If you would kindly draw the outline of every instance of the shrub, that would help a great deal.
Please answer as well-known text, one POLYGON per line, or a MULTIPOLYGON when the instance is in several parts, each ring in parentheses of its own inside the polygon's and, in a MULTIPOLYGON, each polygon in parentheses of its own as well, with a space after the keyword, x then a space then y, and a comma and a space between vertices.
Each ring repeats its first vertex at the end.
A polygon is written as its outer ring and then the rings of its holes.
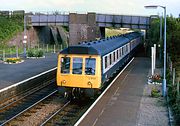
POLYGON ((40 51, 35 51, 35 57, 43 57, 44 53, 42 50, 38 50, 40 51))
POLYGON ((0 45, 4 45, 5 44, 6 46, 6 41, 7 41, 13 37, 19 32, 23 31, 23 22, 22 18, 17 18, 19 17, 14 18, 10 17, 12 18, 8 18, 6 17, 0 16, 0 41, 3 42, 1 41, 5 42, 2 44, 1 42, 0 45))
POLYGON ((28 50, 27 52, 27 56, 30 57, 34 57, 34 53, 33 50, 28 50))
POLYGON ((43 57, 44 53, 42 50, 28 50, 27 54, 29 58, 30 57, 43 57))
POLYGON ((151 97, 155 97, 156 98, 161 96, 160 90, 158 90, 158 89, 154 87, 153 89, 152 87, 151 93, 151 97))

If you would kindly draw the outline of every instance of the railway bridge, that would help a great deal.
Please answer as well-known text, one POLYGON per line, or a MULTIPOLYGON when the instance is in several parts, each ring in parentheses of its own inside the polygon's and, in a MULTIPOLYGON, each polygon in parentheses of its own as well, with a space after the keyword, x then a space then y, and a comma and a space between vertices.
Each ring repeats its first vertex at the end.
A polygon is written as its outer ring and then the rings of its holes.
POLYGON ((29 15, 32 27, 55 26, 68 26, 69 28, 69 45, 74 45, 82 41, 94 40, 97 36, 97 32, 99 29, 100 33, 101 38, 105 37, 105 28, 107 27, 120 28, 142 29, 149 29, 150 21, 150 17, 144 16, 123 15, 101 14, 92 13, 82 14, 72 13, 66 14, 48 14, 38 13, 33 15, 29 15))

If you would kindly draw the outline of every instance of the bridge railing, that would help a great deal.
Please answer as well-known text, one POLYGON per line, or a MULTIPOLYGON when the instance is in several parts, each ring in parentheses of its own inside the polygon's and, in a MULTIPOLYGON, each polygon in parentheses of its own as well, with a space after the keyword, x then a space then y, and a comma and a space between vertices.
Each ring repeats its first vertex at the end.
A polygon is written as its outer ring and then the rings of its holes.
POLYGON ((98 26, 103 27, 120 27, 124 28, 141 29, 148 29, 149 27, 150 22, 150 18, 146 16, 138 16, 122 15, 114 15, 100 14, 96 14, 96 21, 98 25, 98 26))
POLYGON ((69 20, 69 15, 65 14, 60 14, 62 15, 58 14, 38 14, 34 15, 31 15, 31 22, 33 26, 42 26, 55 25, 59 25, 68 26, 69 20))
MULTIPOLYGON (((96 14, 96 22, 97 26, 102 27, 114 27, 131 28, 144 29, 148 29, 150 24, 150 17, 144 16, 138 16, 126 15, 122 15, 104 14, 96 14)), ((31 18, 32 26, 42 26, 55 25, 59 25, 68 26, 69 24, 69 14, 67 13, 56 13, 52 14, 48 13, 36 13, 35 15, 31 15, 31 18)))

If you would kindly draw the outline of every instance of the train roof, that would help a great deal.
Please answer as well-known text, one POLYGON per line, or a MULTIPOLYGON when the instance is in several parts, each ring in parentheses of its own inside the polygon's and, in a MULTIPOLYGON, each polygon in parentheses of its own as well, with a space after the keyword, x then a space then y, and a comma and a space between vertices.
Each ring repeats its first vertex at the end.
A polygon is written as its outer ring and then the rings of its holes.
POLYGON ((78 45, 70 46, 69 47, 65 49, 60 52, 62 54, 82 54, 97 55, 101 55, 101 56, 105 55, 113 50, 114 50, 120 47, 121 46, 125 45, 125 44, 134 39, 141 36, 141 34, 137 32, 131 32, 133 33, 129 33, 122 35, 117 36, 109 37, 108 38, 95 41, 89 42, 82 42, 82 43, 78 45))

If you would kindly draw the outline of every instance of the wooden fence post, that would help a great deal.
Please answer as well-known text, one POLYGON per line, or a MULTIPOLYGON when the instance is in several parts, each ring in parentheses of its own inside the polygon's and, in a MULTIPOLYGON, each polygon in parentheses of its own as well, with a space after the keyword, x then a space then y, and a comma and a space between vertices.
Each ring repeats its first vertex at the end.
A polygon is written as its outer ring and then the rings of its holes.
POLYGON ((48 52, 48 45, 47 43, 47 47, 46 51, 48 52))
POLYGON ((9 52, 9 57, 12 57, 12 51, 10 47, 9 52))
POLYGON ((43 43, 43 52, 45 52, 45 48, 43 43))
POLYGON ((38 45, 38 52, 40 48, 39 42, 38 45))
POLYGON ((20 57, 18 55, 18 46, 16 46, 16 58, 20 57))
POLYGON ((62 50, 62 43, 60 46, 60 50, 62 50))
POLYGON ((177 94, 179 97, 179 80, 178 78, 177 89, 177 94))
POLYGON ((173 68, 173 87, 175 84, 175 68, 173 68))
POLYGON ((170 71, 172 77, 173 71, 172 61, 170 59, 170 71))
POLYGON ((3 50, 3 61, 5 61, 5 50, 3 50))
POLYGON ((56 53, 56 47, 54 43, 54 53, 56 53))

